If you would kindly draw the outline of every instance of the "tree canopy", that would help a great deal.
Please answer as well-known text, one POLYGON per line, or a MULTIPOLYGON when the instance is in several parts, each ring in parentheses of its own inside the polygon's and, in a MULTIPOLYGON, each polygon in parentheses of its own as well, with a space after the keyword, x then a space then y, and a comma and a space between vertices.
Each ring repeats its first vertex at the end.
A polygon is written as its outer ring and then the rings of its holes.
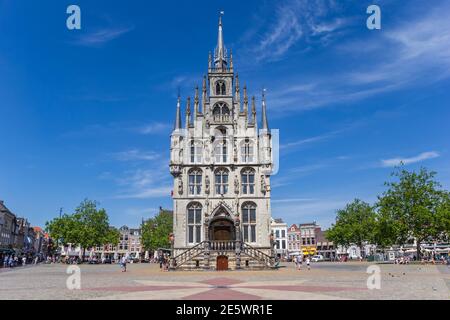
POLYGON ((377 205, 379 211, 379 215, 388 221, 392 224, 392 242, 402 244, 415 239, 417 243, 417 249, 418 255, 420 258, 420 243, 426 240, 437 240, 448 237, 449 231, 450 208, 449 203, 449 193, 441 189, 441 185, 435 179, 436 172, 431 172, 422 167, 419 172, 410 172, 400 167, 393 172, 392 176, 396 177, 398 181, 388 182, 385 183, 388 188, 379 198, 377 205))
POLYGON ((52 238, 63 244, 69 243, 80 246, 86 249, 91 247, 103 245, 109 243, 115 245, 119 242, 119 233, 117 229, 109 225, 109 218, 105 209, 98 209, 96 201, 85 199, 75 210, 73 214, 65 214, 46 223, 46 229, 52 238))
POLYGON ((153 218, 146 220, 142 225, 142 243, 146 251, 147 250, 155 250, 159 248, 170 248, 170 242, 168 237, 173 231, 173 215, 171 211, 161 209, 157 215, 153 218))
POLYGON ((352 203, 346 205, 346 207, 337 211, 336 222, 326 233, 326 237, 338 245, 348 245, 352 243, 356 244, 361 247, 364 243, 364 242, 372 240, 376 221, 376 214, 372 207, 367 203, 356 198, 352 203))
POLYGON ((426 241, 448 241, 450 237, 450 193, 442 189, 440 184, 435 180, 436 173, 421 167, 419 172, 407 171, 401 166, 390 175, 396 178, 395 181, 386 182, 387 189, 378 199, 377 203, 372 208, 369 204, 357 199, 342 209, 337 211, 336 222, 326 233, 326 237, 338 245, 347 246, 351 244, 356 244, 360 246, 365 242, 375 244, 383 248, 396 244, 402 245, 416 240, 418 256, 420 259, 420 244, 426 241))

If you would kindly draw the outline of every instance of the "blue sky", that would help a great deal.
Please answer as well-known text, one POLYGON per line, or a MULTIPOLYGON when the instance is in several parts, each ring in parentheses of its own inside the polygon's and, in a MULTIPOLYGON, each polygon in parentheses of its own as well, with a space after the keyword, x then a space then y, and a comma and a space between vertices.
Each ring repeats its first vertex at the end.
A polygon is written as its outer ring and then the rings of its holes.
POLYGON ((425 166, 438 172, 438 178, 446 189, 450 187, 449 121, 450 117, 450 22, 447 18, 450 6, 448 1, 371 1, 287 1, 85 1, 28 1, 0 0, 0 106, 1 124, 0 147, 0 199, 18 215, 28 217, 34 225, 41 225, 58 214, 60 206, 70 213, 83 198, 97 199, 109 212, 112 224, 137 226, 141 219, 154 215, 159 206, 171 208, 171 177, 168 170, 169 136, 173 121, 178 87, 182 96, 192 95, 206 70, 208 53, 216 44, 218 10, 224 10, 224 35, 227 48, 232 49, 241 84, 247 84, 250 94, 258 94, 266 87, 269 126, 280 130, 280 171, 272 180, 272 214, 291 224, 315 220, 326 228, 333 222, 335 210, 357 197, 372 203, 384 189, 384 184, 396 163, 403 159, 409 170, 425 166), (80 5, 82 17, 82 30, 66 29, 66 7, 71 4, 80 5), (382 30, 366 29, 367 5, 379 4, 382 12, 382 30))

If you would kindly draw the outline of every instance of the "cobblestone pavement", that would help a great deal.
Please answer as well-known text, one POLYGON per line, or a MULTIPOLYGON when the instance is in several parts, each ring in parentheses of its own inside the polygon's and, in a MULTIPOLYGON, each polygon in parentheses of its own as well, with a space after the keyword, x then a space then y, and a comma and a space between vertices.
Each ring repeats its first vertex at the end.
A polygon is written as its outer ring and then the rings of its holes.
POLYGON ((69 276, 66 272, 68 266, 58 264, 33 266, 8 270, 0 269, 0 299, 180 299, 223 299, 227 300, 250 299, 291 299, 295 300, 306 299, 450 299, 450 268, 446 266, 428 265, 395 265, 387 264, 379 265, 381 272, 381 289, 367 289, 367 280, 370 275, 366 271, 370 264, 357 262, 337 263, 322 262, 313 264, 311 270, 296 270, 293 264, 286 264, 280 270, 254 271, 227 271, 223 272, 205 271, 189 271, 161 272, 157 264, 129 264, 127 273, 122 273, 118 265, 80 265, 81 275, 81 290, 67 290, 66 281, 69 276))

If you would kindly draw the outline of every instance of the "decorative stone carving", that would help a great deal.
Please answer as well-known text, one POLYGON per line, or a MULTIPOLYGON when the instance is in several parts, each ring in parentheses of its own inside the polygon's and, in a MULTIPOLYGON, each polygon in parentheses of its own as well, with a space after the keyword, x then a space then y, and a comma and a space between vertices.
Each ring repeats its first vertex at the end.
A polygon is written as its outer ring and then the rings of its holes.
POLYGON ((205 208, 206 206, 205 211, 205 217, 208 217, 209 215, 209 210, 210 202, 208 198, 206 198, 205 203, 205 208))
POLYGON ((210 194, 210 180, 208 175, 206 175, 205 180, 205 192, 206 194, 210 194))
POLYGON ((265 176, 263 175, 261 175, 261 191, 264 195, 265 194, 267 190, 266 191, 266 187, 265 176))
POLYGON ((183 195, 183 182, 181 177, 179 177, 178 180, 178 193, 179 195, 183 195))
POLYGON ((239 179, 237 175, 235 175, 234 184, 234 190, 235 194, 239 194, 239 179))

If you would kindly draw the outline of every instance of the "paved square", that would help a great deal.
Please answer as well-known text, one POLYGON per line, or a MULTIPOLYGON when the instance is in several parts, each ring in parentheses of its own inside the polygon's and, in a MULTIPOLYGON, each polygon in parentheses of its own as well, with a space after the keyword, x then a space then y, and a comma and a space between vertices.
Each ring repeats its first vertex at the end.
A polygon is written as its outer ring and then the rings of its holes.
POLYGON ((244 299, 280 299, 284 300, 325 299, 450 299, 450 268, 442 265, 378 265, 381 270, 381 289, 369 290, 366 285, 369 274, 365 272, 370 264, 357 262, 337 263, 324 262, 312 264, 311 270, 296 270, 293 264, 284 264, 284 267, 276 271, 226 271, 222 272, 204 271, 186 271, 162 272, 157 264, 129 264, 127 273, 122 273, 118 265, 80 265, 81 273, 81 290, 69 290, 66 286, 67 279, 70 275, 66 273, 67 265, 56 264, 32 266, 10 270, 0 269, 0 299, 175 299, 196 299, 200 300, 213 299, 235 300, 244 299))

